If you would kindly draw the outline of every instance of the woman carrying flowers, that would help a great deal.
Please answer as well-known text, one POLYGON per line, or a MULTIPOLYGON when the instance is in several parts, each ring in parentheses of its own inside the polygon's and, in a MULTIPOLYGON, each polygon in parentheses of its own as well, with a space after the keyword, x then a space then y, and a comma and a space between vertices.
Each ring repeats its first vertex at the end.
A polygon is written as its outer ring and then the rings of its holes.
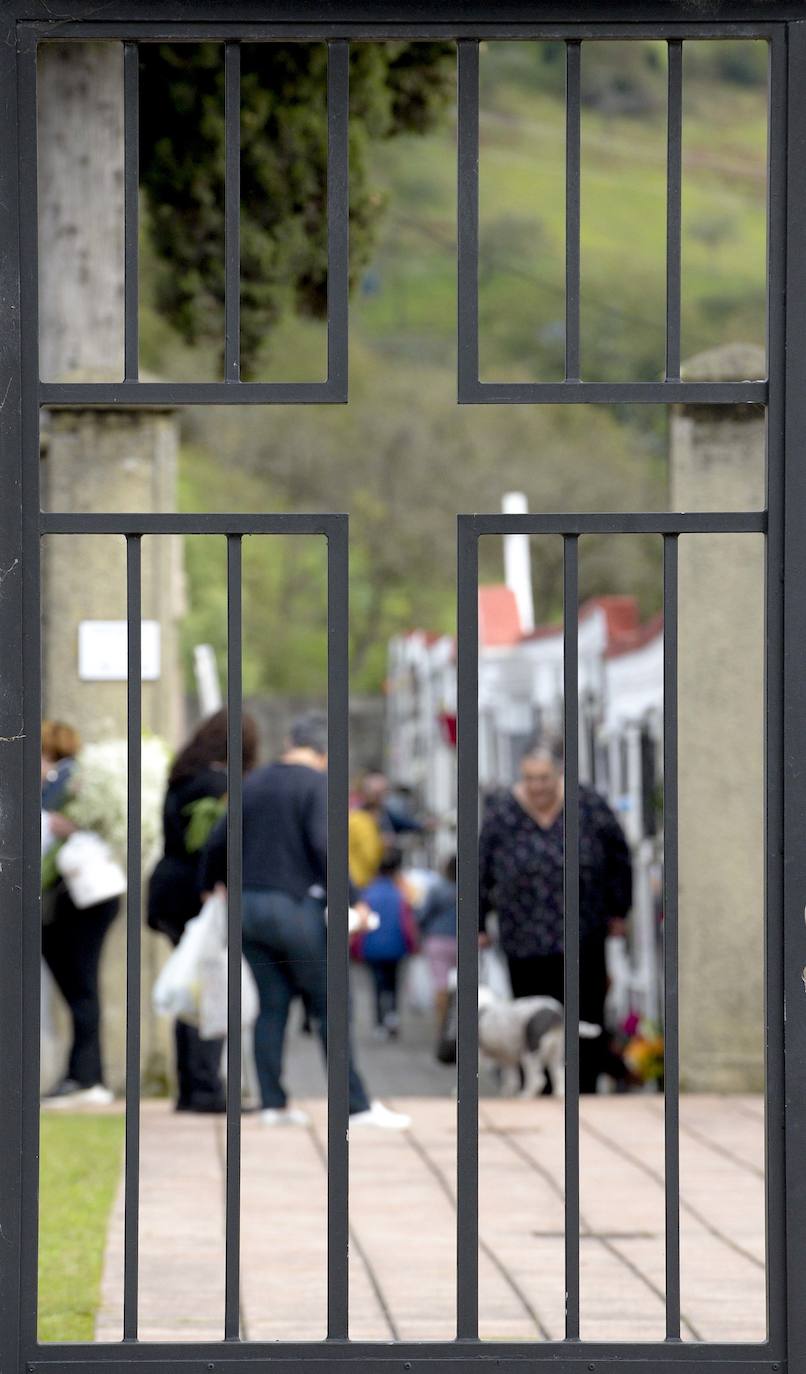
POLYGON ((44 1097, 48 1105, 70 1107, 79 1103, 102 1105, 112 1102, 113 1095, 103 1082, 100 1034, 99 964, 105 937, 119 909, 119 896, 78 909, 53 861, 54 852, 78 827, 67 813, 80 743, 76 730, 61 722, 45 721, 42 728, 42 803, 50 845, 43 864, 43 906, 42 955, 68 1007, 72 1024, 72 1040, 65 1075, 44 1097))

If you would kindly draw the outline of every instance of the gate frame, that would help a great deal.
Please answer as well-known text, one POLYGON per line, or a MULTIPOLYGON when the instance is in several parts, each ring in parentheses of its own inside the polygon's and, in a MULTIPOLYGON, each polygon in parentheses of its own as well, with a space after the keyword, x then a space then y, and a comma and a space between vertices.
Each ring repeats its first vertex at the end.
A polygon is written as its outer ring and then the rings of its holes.
MULTIPOLYGON (((226 0, 175 1, 170 17, 160 0, 121 0, 114 20, 99 18, 97 0, 74 0, 61 20, 48 0, 1 0, 6 40, 0 47, 0 102, 5 154, 0 161, 0 440, 4 493, 0 508, 0 631, 4 659, 0 706, 0 1079, 0 1370, 63 1374, 67 1366, 114 1368, 144 1363, 159 1374, 179 1364, 191 1374, 269 1360, 279 1374, 291 1374, 302 1360, 320 1367, 367 1362, 430 1374, 454 1362, 493 1361, 502 1374, 515 1374, 529 1363, 548 1364, 560 1374, 626 1364, 637 1374, 676 1368, 718 1374, 806 1368, 806 1305, 801 1297, 806 1251, 806 1008, 803 983, 806 960, 806 560, 806 462, 800 451, 806 437, 806 263, 797 248, 806 241, 806 8, 802 0, 713 0, 706 15, 688 0, 610 0, 606 19, 597 0, 502 0, 492 21, 482 0, 406 0, 404 20, 391 0, 311 0, 301 20, 302 0, 238 0, 236 16, 226 0), (499 1343, 487 1342, 359 1343, 339 1337, 320 1343, 243 1343, 39 1345, 35 1338, 38 1138, 39 930, 39 725, 40 665, 38 545, 44 528, 39 505, 39 411, 58 392, 40 387, 38 373, 36 252, 26 237, 36 214, 35 187, 20 172, 20 131, 32 127, 31 88, 17 82, 20 65, 35 38, 184 38, 237 39, 530 38, 769 37, 771 44, 767 430, 768 434, 766 818, 767 966, 767 1190, 769 1215, 784 1222, 769 1238, 768 1273, 777 1273, 781 1291, 770 1294, 770 1338, 759 1345, 595 1342, 499 1343)), ((573 397, 578 401, 606 401, 617 385, 573 397)), ((187 402, 237 400, 232 394, 189 394, 187 402)), ((459 1236, 471 1241, 475 1219, 468 1230, 459 1214, 459 1236)), ((667 382, 666 403, 683 398, 667 382)), ((469 943, 469 922, 460 916, 464 945, 469 943)), ((311 395, 310 400, 347 399, 342 395, 311 395)), ((330 815, 346 815, 346 796, 330 815)), ((152 398, 140 383, 143 405, 152 398)), ((347 591, 339 572, 336 591, 347 591)))

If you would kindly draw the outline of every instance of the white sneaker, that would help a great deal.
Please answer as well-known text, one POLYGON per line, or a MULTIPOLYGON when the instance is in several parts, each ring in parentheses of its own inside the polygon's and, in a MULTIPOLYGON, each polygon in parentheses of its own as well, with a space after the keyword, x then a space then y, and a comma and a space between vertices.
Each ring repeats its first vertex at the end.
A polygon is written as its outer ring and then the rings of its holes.
POLYGON ((114 1103, 114 1093, 102 1084, 97 1084, 83 1089, 79 1086, 64 1088, 57 1095, 49 1096, 43 1099, 43 1104, 49 1108, 69 1110, 77 1106, 108 1106, 114 1103))
POLYGON ((310 1122, 309 1115, 299 1108, 287 1107, 281 1109, 263 1109, 258 1116, 262 1125, 271 1127, 278 1126, 307 1126, 310 1122))
POLYGON ((405 1114, 393 1111, 388 1108, 378 1100, 371 1102, 369 1109, 350 1115, 349 1121, 350 1129, 354 1126, 379 1128, 380 1129, 401 1131, 409 1128, 412 1124, 411 1117, 405 1114))

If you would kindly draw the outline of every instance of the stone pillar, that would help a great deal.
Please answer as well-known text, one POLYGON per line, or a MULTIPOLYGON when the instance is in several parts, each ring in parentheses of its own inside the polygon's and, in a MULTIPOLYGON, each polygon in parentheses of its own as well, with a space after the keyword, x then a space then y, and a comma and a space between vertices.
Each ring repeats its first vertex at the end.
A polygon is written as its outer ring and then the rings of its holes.
MULTIPOLYGON (((681 1083, 688 1090, 727 1092, 755 1091, 763 1086, 763 1016, 764 808, 763 753, 764 550, 762 536, 682 536, 679 564, 680 975, 681 1083)), ((670 443, 670 505, 673 510, 758 510, 764 506, 765 431, 762 407, 680 406, 672 412, 670 443)), ((735 345, 702 354, 688 362, 683 374, 690 380, 724 380, 765 376, 764 354, 756 347, 735 345)))
MULTIPOLYGON (((73 723, 85 741, 126 737, 126 681, 82 680, 79 675, 78 648, 80 621, 126 619, 126 554, 122 536, 48 536, 43 542, 42 563, 43 636, 43 708, 45 716, 73 723)), ((43 501, 47 509, 63 511, 155 511, 175 509, 178 432, 174 414, 156 411, 60 411, 51 412, 42 465, 43 501)), ((160 626, 160 678, 142 683, 142 730, 160 737, 173 749, 183 733, 181 675, 178 647, 178 619, 182 606, 181 543, 177 538, 163 536, 142 540, 142 614, 160 626)), ((120 1092, 125 1076, 125 921, 119 918, 106 940, 102 969, 102 1000, 104 1019, 104 1055, 109 1085, 120 1092)), ((154 1018, 149 997, 166 942, 144 930, 142 1028, 144 1084, 165 1087, 169 1059, 165 1025, 154 1018)), ((63 1036, 54 1029, 52 1015, 46 1022, 42 1072, 46 1079, 58 1072, 63 1036)), ((56 999, 50 994, 46 1003, 58 1018, 56 999)))
MULTIPOLYGON (((53 44, 40 48, 38 91, 39 160, 40 373, 46 380, 115 381, 123 377, 123 76, 121 44, 104 42, 53 44)), ((164 410, 51 409, 43 418, 42 503, 51 512, 175 511, 178 432, 175 416, 164 410)), ((80 679, 78 669, 79 622, 125 619, 125 539, 112 537, 52 536, 43 542, 43 708, 45 715, 70 721, 86 741, 126 736, 126 682, 80 679)), ((143 727, 175 747, 182 732, 177 622, 182 609, 181 549, 178 540, 164 537, 143 540, 143 616, 160 624, 161 660, 159 679, 143 684, 143 727)), ((119 1090, 124 1082, 125 1010, 125 922, 120 919, 106 941, 102 973, 105 1055, 110 1086, 119 1090)), ((146 1082, 165 1079, 167 1039, 150 1012, 151 985, 165 942, 145 933, 143 947, 143 1064, 146 1082)), ((43 1079, 60 1068, 61 1042, 58 1000, 47 982, 43 1003, 43 1079)))

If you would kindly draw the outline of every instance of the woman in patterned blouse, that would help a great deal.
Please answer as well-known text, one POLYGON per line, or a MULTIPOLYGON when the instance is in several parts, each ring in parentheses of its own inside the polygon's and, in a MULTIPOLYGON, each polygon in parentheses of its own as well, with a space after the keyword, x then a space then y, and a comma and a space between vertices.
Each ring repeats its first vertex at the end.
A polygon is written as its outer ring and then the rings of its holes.
MULTIPOLYGON (((494 795, 487 804, 480 837, 480 943, 487 943, 486 920, 491 911, 497 913, 502 950, 507 958, 514 997, 547 995, 564 1000, 563 913, 563 776, 560 762, 548 747, 530 747, 521 762, 520 779, 511 790, 494 795)), ((608 933, 622 933, 632 898, 631 859, 622 829, 604 799, 590 787, 579 786, 579 814, 580 1019, 603 1025, 606 989, 605 938, 608 933)), ((593 1093, 603 1061, 604 1038, 580 1042, 580 1091, 593 1093)))

